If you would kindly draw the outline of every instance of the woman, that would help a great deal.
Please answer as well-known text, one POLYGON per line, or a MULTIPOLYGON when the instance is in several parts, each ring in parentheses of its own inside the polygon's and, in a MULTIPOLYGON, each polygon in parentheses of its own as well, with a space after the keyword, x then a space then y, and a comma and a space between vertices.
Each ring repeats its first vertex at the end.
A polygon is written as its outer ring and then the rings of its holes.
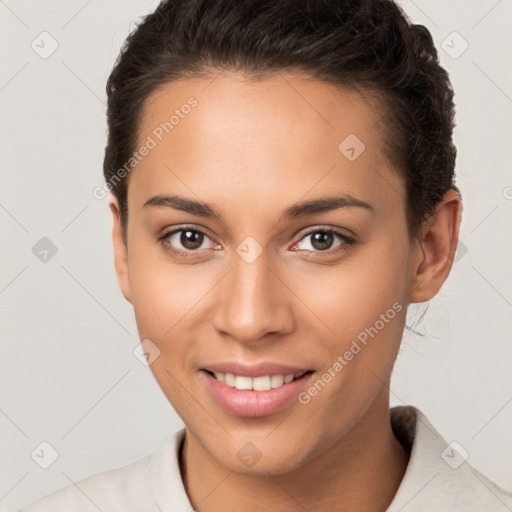
POLYGON ((407 306, 434 298, 448 276, 456 250, 462 201, 454 182, 453 91, 446 71, 439 64, 429 31, 421 25, 413 25, 391 0, 266 1, 262 0, 171 0, 162 2, 128 38, 107 84, 109 137, 104 160, 105 187, 97 193, 110 191, 116 271, 123 295, 133 306, 143 350, 155 379, 185 424, 156 453, 126 466, 99 473, 43 498, 23 510, 223 511, 246 510, 387 511, 410 510, 497 511, 512 507, 512 498, 468 464, 463 447, 447 444, 421 411, 411 406, 389 408, 389 381, 404 329, 407 306))

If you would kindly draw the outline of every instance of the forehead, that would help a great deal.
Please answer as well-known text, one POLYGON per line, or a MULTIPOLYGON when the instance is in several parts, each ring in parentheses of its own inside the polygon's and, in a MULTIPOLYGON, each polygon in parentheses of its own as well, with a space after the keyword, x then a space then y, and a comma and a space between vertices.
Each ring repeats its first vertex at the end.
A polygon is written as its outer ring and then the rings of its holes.
POLYGON ((139 125, 139 133, 143 136, 154 131, 161 122, 168 121, 175 112, 180 118, 173 120, 173 139, 177 140, 184 130, 174 130, 175 125, 187 117, 192 118, 196 125, 204 136, 220 136, 224 131, 237 129, 242 136, 260 137, 271 130, 287 128, 281 135, 284 139, 292 128, 292 135, 302 133, 329 141, 332 136, 335 140, 345 132, 350 131, 365 135, 369 143, 380 143, 378 125, 383 113, 383 106, 376 94, 368 90, 342 87, 320 81, 303 74, 282 73, 271 75, 257 79, 236 73, 221 73, 205 78, 182 79, 162 85, 145 101, 139 125), (193 98, 197 103, 192 112, 185 106, 193 98))
POLYGON ((382 124, 383 106, 377 96, 369 92, 339 87, 297 74, 279 74, 254 81, 238 74, 223 73, 206 78, 194 78, 166 83, 150 96, 144 106, 138 129, 138 148, 151 139, 152 148, 137 166, 130 179, 129 196, 143 197, 177 187, 185 191, 187 183, 199 197, 224 190, 227 196, 235 190, 249 192, 256 198, 260 193, 276 201, 280 195, 293 195, 297 200, 313 187, 324 190, 343 187, 347 193, 360 193, 364 189, 368 195, 381 190, 383 183, 391 183, 397 191, 401 186, 385 155, 382 124))

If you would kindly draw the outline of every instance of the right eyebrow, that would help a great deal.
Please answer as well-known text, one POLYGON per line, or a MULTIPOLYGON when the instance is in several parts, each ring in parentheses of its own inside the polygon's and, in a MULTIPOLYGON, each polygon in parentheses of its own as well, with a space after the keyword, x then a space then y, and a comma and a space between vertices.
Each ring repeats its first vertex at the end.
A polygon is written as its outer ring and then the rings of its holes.
POLYGON ((214 218, 222 222, 224 222, 222 215, 218 212, 210 205, 207 203, 178 196, 166 196, 158 195, 150 198, 144 203, 143 207, 157 206, 162 207, 167 207, 186 212, 195 215, 206 217, 214 218))

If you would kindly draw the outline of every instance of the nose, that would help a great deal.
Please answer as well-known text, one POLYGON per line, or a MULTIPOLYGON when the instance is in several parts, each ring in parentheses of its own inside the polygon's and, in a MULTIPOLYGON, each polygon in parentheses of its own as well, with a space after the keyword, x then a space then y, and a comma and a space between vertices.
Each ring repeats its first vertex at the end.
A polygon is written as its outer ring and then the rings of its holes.
POLYGON ((214 323, 215 328, 220 332, 233 338, 243 344, 253 345, 266 339, 275 339, 276 336, 290 333, 294 328, 294 320, 292 312, 292 301, 293 295, 284 279, 270 266, 265 251, 255 261, 249 262, 235 254, 233 260, 233 266, 216 289, 214 323))

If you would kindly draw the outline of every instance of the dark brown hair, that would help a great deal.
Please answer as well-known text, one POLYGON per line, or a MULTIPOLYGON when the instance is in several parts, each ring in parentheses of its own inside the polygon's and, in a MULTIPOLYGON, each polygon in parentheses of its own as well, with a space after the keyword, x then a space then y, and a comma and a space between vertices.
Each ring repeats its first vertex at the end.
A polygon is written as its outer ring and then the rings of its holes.
POLYGON ((163 0, 154 12, 144 17, 124 43, 107 83, 108 109, 108 137, 104 160, 104 176, 108 187, 119 201, 123 228, 126 242, 128 173, 122 180, 119 172, 131 158, 139 138, 138 127, 145 102, 158 87, 175 79, 210 75, 212 70, 239 71, 254 79, 282 71, 303 72, 327 83, 376 92, 382 100, 384 127, 382 131, 388 148, 388 157, 405 180, 408 223, 411 235, 416 233, 424 219, 431 215, 445 192, 451 188, 457 190, 454 184, 456 149, 452 141, 454 122, 453 90, 447 72, 440 65, 430 32, 424 26, 412 24, 398 5, 391 0, 163 0))

